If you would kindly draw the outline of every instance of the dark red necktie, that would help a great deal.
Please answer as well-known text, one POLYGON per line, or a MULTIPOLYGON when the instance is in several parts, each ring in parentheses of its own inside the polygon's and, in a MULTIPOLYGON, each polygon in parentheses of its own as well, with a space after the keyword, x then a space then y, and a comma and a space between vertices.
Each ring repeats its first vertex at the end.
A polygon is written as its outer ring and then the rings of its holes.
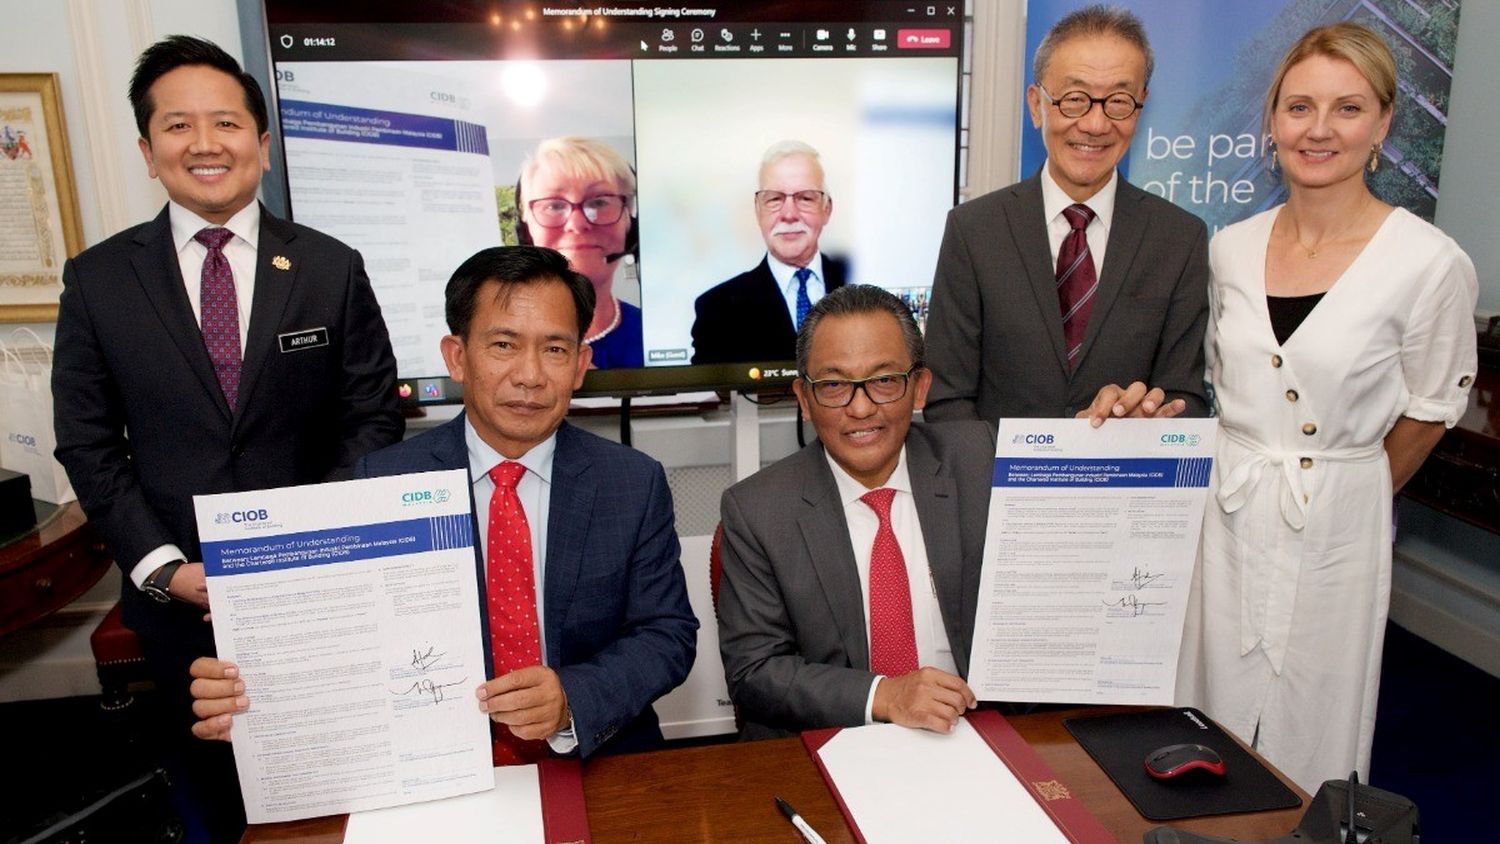
MULTIPOLYGON (((487 607, 495 678, 524 667, 541 665, 540 641, 531 536, 528 522, 515 489, 526 468, 518 462, 506 461, 494 467, 489 474, 496 487, 490 500, 487 545, 487 607)), ((546 742, 518 739, 507 726, 492 721, 492 758, 496 766, 534 762, 548 755, 546 742)))
POLYGON ((203 229, 194 235, 194 239, 206 247, 207 252, 201 272, 200 301, 200 325, 203 338, 217 378, 231 412, 236 408, 241 366, 241 349, 237 300, 232 270, 223 250, 224 245, 234 236, 227 228, 212 227, 203 229))
POLYGON ((1097 276, 1086 235, 1086 228, 1096 215, 1087 205, 1073 204, 1062 211, 1071 228, 1060 246, 1056 267, 1057 290, 1062 318, 1065 343, 1070 369, 1076 368, 1097 287, 1097 276))
POLYGON ((887 487, 867 492, 860 500, 876 512, 879 524, 872 548, 869 570, 870 665, 874 673, 886 676, 896 676, 916 670, 919 666, 915 639, 910 587, 905 559, 891 527, 890 510, 896 490, 887 487))

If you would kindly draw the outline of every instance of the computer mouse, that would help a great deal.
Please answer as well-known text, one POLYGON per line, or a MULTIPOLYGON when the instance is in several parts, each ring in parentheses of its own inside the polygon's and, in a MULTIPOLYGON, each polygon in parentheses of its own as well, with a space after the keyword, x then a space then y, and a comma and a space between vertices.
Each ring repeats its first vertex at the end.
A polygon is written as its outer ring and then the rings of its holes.
POLYGON ((1220 755, 1212 748, 1199 744, 1188 743, 1165 746, 1154 750, 1145 757, 1144 765, 1148 774, 1158 780, 1173 780, 1186 774, 1199 771, 1216 776, 1223 776, 1225 772, 1225 765, 1220 755))

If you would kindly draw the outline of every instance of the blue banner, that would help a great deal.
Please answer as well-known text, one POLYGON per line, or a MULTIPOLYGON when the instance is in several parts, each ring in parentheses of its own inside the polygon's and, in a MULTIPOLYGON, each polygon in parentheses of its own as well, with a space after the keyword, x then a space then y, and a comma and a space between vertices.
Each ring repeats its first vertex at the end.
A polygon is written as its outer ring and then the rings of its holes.
POLYGON ((472 518, 466 513, 369 525, 204 543, 202 547, 206 574, 210 576, 298 568, 333 563, 352 562, 385 557, 473 546, 472 518))
POLYGON ((338 105, 289 100, 281 100, 280 106, 283 134, 288 137, 412 147, 488 155, 487 136, 483 126, 451 119, 338 105))
POLYGON ((1208 485, 1212 462, 1212 458, 1132 458, 1110 459, 1027 458, 1006 457, 996 458, 992 481, 993 487, 1031 487, 1040 486, 1062 488, 1097 487, 1139 487, 1143 488, 1204 487, 1208 485))

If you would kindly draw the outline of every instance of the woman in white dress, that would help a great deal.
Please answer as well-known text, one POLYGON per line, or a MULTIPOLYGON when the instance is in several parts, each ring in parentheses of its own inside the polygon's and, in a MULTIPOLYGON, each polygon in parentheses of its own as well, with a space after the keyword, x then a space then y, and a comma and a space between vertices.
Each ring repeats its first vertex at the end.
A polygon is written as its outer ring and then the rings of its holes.
MULTIPOLYGON (((1361 25, 1342 23, 1311 30, 1284 56, 1266 96, 1266 126, 1289 193, 1287 203, 1222 230, 1211 242, 1210 320, 1206 340, 1208 373, 1221 426, 1201 556, 1180 662, 1179 696, 1239 735, 1307 791, 1356 769, 1367 779, 1390 589, 1392 498, 1463 411, 1476 368, 1476 275, 1468 256, 1445 234, 1407 211, 1386 205, 1368 191, 1364 174, 1377 168, 1396 93, 1396 64, 1381 37, 1361 25)), ((1107 387, 1096 404, 1114 402, 1120 390, 1107 387)))

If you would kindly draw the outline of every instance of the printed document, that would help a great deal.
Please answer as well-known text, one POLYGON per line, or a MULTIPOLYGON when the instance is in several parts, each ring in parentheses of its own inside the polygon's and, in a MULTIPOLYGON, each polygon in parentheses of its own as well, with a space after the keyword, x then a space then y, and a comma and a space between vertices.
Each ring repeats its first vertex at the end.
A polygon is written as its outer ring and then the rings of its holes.
POLYGON ((263 823, 366 810, 475 792, 493 787, 489 724, 473 693, 485 678, 468 477, 465 471, 455 470, 260 491, 195 497, 218 654, 239 666, 251 708, 234 718, 231 735, 249 823, 263 823))
POLYGON ((344 844, 410 844, 414 842, 439 840, 444 844, 544 844, 545 834, 537 765, 512 765, 493 768, 494 790, 422 803, 350 814, 344 834, 344 844))
POLYGON ((980 700, 1091 704, 1173 704, 1178 655, 1210 478, 1217 425, 1213 419, 1111 420, 1096 429, 1083 419, 1002 419, 999 426, 992 490, 968 681, 980 700))

